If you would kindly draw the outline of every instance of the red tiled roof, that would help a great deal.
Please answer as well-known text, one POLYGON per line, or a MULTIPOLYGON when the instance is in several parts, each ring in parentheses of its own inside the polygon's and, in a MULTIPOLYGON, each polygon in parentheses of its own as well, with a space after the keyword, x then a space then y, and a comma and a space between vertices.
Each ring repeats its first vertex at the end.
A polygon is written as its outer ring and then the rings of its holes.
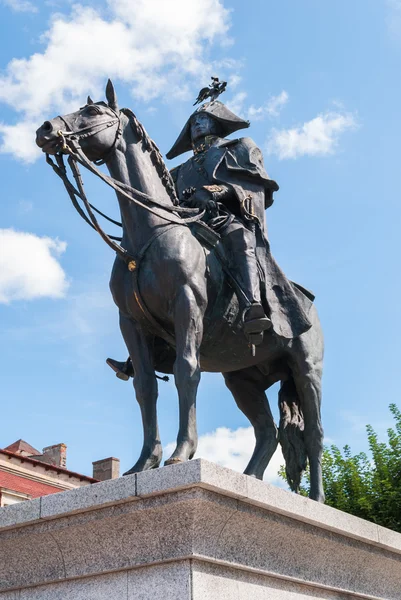
POLYGON ((15 442, 4 449, 10 452, 17 454, 25 453, 27 455, 40 455, 41 453, 26 442, 24 440, 20 439, 15 442))
POLYGON ((0 470, 0 488, 6 488, 6 489, 27 494, 33 498, 35 498, 63 491, 63 488, 60 488, 35 481, 9 473, 0 470))
POLYGON ((6 455, 6 456, 18 458, 22 462, 28 462, 35 465, 39 465, 43 467, 47 470, 51 470, 56 471, 59 473, 63 473, 71 477, 77 478, 83 481, 88 481, 91 483, 97 483, 98 480, 88 476, 71 471, 65 468, 56 466, 51 464, 36 460, 34 457, 29 457, 18 454, 11 452, 7 449, 0 449, 0 454, 6 455))

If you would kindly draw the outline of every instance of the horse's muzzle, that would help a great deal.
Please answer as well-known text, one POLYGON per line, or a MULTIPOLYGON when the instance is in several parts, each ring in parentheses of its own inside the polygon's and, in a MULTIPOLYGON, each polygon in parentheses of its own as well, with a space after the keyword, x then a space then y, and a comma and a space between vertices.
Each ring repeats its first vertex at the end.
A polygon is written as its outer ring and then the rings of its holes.
POLYGON ((61 120, 58 129, 54 119, 53 121, 45 121, 41 126, 36 132, 36 143, 42 150, 44 152, 48 154, 54 154, 56 153, 61 141, 59 136, 57 132, 60 128, 62 124, 61 120))

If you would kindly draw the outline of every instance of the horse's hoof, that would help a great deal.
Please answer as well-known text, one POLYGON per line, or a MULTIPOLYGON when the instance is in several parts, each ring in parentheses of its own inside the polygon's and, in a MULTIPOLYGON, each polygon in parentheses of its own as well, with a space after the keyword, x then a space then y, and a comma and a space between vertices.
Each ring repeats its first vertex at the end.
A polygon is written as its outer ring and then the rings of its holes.
POLYGON ((184 461, 178 458, 169 458, 171 459, 167 459, 164 463, 164 466, 167 466, 177 464, 185 462, 184 461))
POLYGON ((131 475, 133 474, 142 472, 150 470, 157 469, 159 466, 159 464, 155 463, 154 465, 144 468, 136 468, 135 466, 131 469, 124 473, 123 472, 123 476, 131 475))
POLYGON ((154 469, 157 469, 160 465, 162 456, 162 452, 157 452, 156 449, 154 454, 147 458, 141 458, 135 463, 133 467, 123 474, 123 476, 130 475, 154 469))
POLYGON ((128 470, 128 471, 123 473, 123 476, 131 475, 136 473, 138 471, 136 471, 132 469, 128 470))
POLYGON ((323 504, 325 503, 325 498, 324 494, 320 494, 316 495, 309 495, 309 497, 310 499, 323 504))

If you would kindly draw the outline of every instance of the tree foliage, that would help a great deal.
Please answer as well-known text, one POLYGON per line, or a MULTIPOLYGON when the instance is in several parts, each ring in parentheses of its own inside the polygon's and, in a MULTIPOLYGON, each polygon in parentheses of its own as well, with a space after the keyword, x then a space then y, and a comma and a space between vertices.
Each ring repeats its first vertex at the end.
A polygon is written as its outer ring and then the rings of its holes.
MULTIPOLYGON (((370 452, 370 456, 363 452, 353 455, 350 446, 346 445, 342 451, 334 445, 325 448, 323 456, 323 475, 326 498, 326 504, 354 515, 392 529, 401 533, 401 412, 395 404, 390 404, 390 410, 395 420, 395 427, 388 429, 388 443, 380 442, 376 433, 371 425, 366 426, 370 452)), ((307 495, 307 486, 302 486, 301 493, 307 495)), ((309 483, 308 473, 306 473, 306 482, 309 483)))

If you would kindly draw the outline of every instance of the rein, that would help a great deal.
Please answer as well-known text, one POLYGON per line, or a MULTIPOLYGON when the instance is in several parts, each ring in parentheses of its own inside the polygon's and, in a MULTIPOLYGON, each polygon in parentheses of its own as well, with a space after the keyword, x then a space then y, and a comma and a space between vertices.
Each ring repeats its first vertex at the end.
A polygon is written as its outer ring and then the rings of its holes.
MULTIPOLYGON (((204 210, 200 212, 196 209, 164 205, 149 195, 119 181, 103 173, 87 158, 79 144, 79 140, 93 136, 118 123, 115 140, 105 156, 94 164, 101 165, 108 161, 116 146, 118 140, 122 133, 121 115, 113 111, 117 118, 98 123, 91 127, 86 127, 76 131, 60 130, 57 133, 61 141, 61 152, 56 154, 57 165, 47 153, 46 161, 62 180, 74 207, 78 213, 93 229, 97 231, 108 246, 127 263, 128 269, 132 271, 136 269, 136 260, 118 243, 122 238, 107 234, 100 226, 94 213, 96 212, 114 224, 122 228, 122 224, 108 217, 88 202, 84 189, 82 179, 79 169, 79 164, 83 166, 128 200, 168 222, 183 225, 199 221, 205 214, 204 210), (77 186, 76 189, 69 179, 62 154, 69 154, 68 162, 77 186), (197 212, 195 216, 184 218, 180 217, 179 213, 189 215, 197 212), (82 209, 77 199, 78 197, 84 204, 87 214, 82 209)), ((63 118, 59 117, 64 123, 68 130, 68 125, 63 118)))

